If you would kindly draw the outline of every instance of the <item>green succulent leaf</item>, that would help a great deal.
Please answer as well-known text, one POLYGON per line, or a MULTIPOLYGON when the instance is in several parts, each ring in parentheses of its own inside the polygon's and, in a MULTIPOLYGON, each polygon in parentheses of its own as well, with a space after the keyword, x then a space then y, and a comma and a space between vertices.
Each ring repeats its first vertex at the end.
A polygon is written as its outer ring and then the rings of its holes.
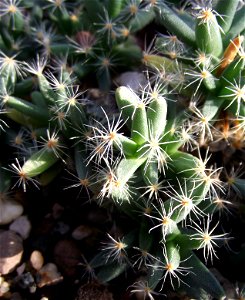
POLYGON ((187 22, 186 22, 177 14, 169 7, 165 3, 161 3, 161 5, 155 9, 158 21, 164 26, 173 34, 178 35, 179 39, 191 46, 195 48, 196 44, 195 31, 191 28, 187 22))
POLYGON ((205 53, 206 54, 210 54, 214 56, 215 57, 220 57, 223 52, 223 45, 220 27, 213 12, 210 11, 207 15, 203 14, 200 19, 197 19, 195 32, 196 34, 196 41, 199 49, 205 53))
POLYGON ((46 149, 42 149, 32 155, 24 164, 22 168, 23 173, 26 174, 27 177, 31 178, 36 176, 44 172, 45 171, 58 161, 59 159, 55 154, 53 151, 45 150, 46 149))
POLYGON ((181 290, 185 290, 188 294, 190 296, 200 299, 199 297, 203 294, 202 290, 203 290, 210 295, 215 298, 220 299, 225 299, 225 294, 224 290, 221 285, 216 278, 200 260, 194 253, 188 252, 187 256, 189 257, 184 264, 185 267, 190 267, 192 272, 185 277, 185 282, 187 285, 181 287, 181 290))
POLYGON ((100 270, 97 274, 97 277, 101 282, 106 283, 112 280, 120 275, 127 270, 128 266, 128 264, 124 262, 123 262, 119 264, 119 263, 115 261, 115 262, 106 265, 102 268, 100 270))
POLYGON ((215 5, 215 10, 218 14, 218 15, 217 19, 219 24, 224 32, 225 33, 227 33, 229 30, 233 21, 237 8, 239 1, 240 0, 228 0, 230 1, 223 0, 219 0, 216 6, 215 5))

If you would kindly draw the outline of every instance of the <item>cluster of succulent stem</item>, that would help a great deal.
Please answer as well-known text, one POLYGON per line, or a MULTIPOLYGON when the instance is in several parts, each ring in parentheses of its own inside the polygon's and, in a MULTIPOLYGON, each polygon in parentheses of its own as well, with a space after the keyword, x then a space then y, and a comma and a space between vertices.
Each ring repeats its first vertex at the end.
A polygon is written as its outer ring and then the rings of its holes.
MULTIPOLYGON (((70 187, 83 188, 92 200, 105 207, 112 206, 132 220, 135 228, 121 236, 106 235, 108 240, 89 263, 92 277, 103 282, 107 282, 127 271, 134 269, 139 279, 132 283, 131 291, 151 298, 165 292, 166 281, 176 289, 198 298, 201 291, 218 299, 225 297, 222 287, 204 264, 218 257, 216 248, 225 244, 229 239, 228 234, 221 231, 222 216, 240 204, 245 197, 244 161, 241 154, 245 152, 245 78, 244 23, 245 5, 237 0, 218 0, 213 6, 211 1, 188 1, 183 9, 174 1, 121 0, 117 1, 82 0, 79 7, 71 1, 39 0, 34 4, 26 0, 3 0, 0 4, 0 140, 13 149, 13 156, 7 157, 8 164, 0 160, 2 177, 13 175, 13 187, 21 186, 26 191, 31 183, 40 188, 48 184, 66 168, 76 182, 70 187), (133 91, 130 85, 117 87, 115 91, 116 113, 112 114, 108 107, 98 107, 89 98, 84 82, 94 76, 97 87, 107 94, 113 87, 114 75, 126 70, 131 71, 140 66, 143 70, 146 84, 133 91), (154 21, 170 34, 158 33, 148 49, 140 49, 134 34, 154 21), (198 249, 203 249, 203 263, 195 253, 198 249), (75 167, 73 171, 69 169, 68 162, 71 158, 75 167), (199 280, 205 277, 205 285, 199 280)), ((0 194, 11 188, 10 180, 2 180, 0 194)))

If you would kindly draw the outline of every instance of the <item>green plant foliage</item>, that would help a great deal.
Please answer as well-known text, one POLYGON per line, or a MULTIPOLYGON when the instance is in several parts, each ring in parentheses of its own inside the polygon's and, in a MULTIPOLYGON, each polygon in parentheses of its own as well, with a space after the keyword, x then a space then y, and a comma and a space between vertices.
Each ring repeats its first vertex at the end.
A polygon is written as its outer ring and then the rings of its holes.
POLYGON ((222 220, 219 216, 228 211, 233 200, 241 203, 245 196, 244 162, 237 153, 245 153, 244 23, 243 18, 244 5, 234 1, 217 1, 214 7, 210 1, 188 1, 184 7, 178 6, 178 1, 98 0, 68 1, 12 1, 4 0, 0 12, 0 100, 0 131, 5 143, 14 148, 16 155, 8 157, 10 163, 1 167, 1 178, 7 182, 6 173, 17 176, 17 184, 27 190, 29 181, 36 186, 47 185, 72 160, 77 183, 72 186, 83 188, 93 195, 93 201, 106 208, 111 207, 128 217, 135 227, 120 236, 107 235, 107 240, 93 259, 88 263, 93 276, 104 283, 113 280, 126 272, 134 271, 140 279, 131 285, 131 293, 143 293, 144 297, 152 299, 159 293, 165 293, 165 285, 197 299, 205 299, 209 296, 224 300, 225 293, 221 285, 204 263, 211 263, 218 255, 216 249, 229 241, 228 233, 222 233, 222 220), (140 67, 144 70, 146 84, 135 90, 129 85, 116 87, 114 95, 118 113, 112 113, 108 107, 97 107, 87 94, 87 77, 98 88, 107 94, 113 87, 115 75, 140 67), (149 48, 142 50, 136 41, 135 34, 154 21, 170 33, 158 33, 149 48), (203 261, 195 254, 200 248, 203 253, 203 261), (217 154, 224 157, 216 162, 217 154))

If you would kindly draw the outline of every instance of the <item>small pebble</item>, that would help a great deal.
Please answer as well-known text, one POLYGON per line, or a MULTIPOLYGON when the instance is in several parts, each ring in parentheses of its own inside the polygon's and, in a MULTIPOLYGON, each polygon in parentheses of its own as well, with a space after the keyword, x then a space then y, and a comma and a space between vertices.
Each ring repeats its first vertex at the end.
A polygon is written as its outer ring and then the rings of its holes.
POLYGON ((18 275, 22 275, 24 272, 26 267, 26 263, 22 263, 16 270, 18 275))
POLYGON ((54 261, 65 276, 73 276, 75 275, 77 271, 77 267, 81 259, 81 251, 73 240, 61 240, 55 245, 54 252, 54 261))
POLYGON ((62 216, 64 209, 65 208, 58 203, 55 203, 53 206, 52 211, 52 215, 54 219, 58 219, 62 216))
POLYGON ((33 275, 29 272, 25 272, 27 273, 24 273, 18 277, 18 284, 22 289, 26 289, 28 288, 31 293, 34 293, 36 290, 36 285, 33 275))
POLYGON ((17 233, 21 236, 24 240, 28 238, 31 230, 31 224, 27 216, 20 216, 10 225, 9 229, 16 232, 17 233))
POLYGON ((42 253, 40 251, 36 250, 32 252, 30 258, 30 262, 33 268, 38 271, 39 270, 41 269, 44 263, 44 259, 42 253))
POLYGON ((9 291, 10 287, 9 288, 9 283, 5 281, 5 280, 1 275, 0 277, 0 297, 3 297, 4 295, 5 294, 9 291))
POLYGON ((146 86, 147 84, 147 80, 145 76, 140 72, 128 71, 130 72, 125 72, 118 76, 115 81, 117 85, 122 86, 126 86, 130 88, 134 91, 136 92, 140 90, 142 86, 146 86))
POLYGON ((62 235, 66 234, 70 229, 69 225, 65 224, 67 223, 61 222, 57 222, 57 223, 53 229, 53 233, 57 233, 56 232, 62 235))
POLYGON ((59 282, 64 279, 63 278, 62 275, 59 273, 56 265, 52 263, 49 263, 45 265, 38 271, 39 279, 37 284, 39 288, 43 287, 43 286, 55 284, 59 282))
POLYGON ((22 239, 14 232, 9 230, 7 231, 1 231, 0 234, 0 243, 1 247, 0 256, 0 274, 4 275, 9 273, 13 271, 20 262, 22 257, 23 251, 22 239))
POLYGON ((90 236, 93 233, 93 229, 89 226, 83 225, 81 225, 74 229, 74 231, 72 233, 72 237, 76 240, 81 240, 85 238, 90 236))
POLYGON ((0 193, 0 225, 8 224, 10 223, 17 218, 23 213, 23 207, 17 202, 9 198, 9 196, 5 193, 0 193))

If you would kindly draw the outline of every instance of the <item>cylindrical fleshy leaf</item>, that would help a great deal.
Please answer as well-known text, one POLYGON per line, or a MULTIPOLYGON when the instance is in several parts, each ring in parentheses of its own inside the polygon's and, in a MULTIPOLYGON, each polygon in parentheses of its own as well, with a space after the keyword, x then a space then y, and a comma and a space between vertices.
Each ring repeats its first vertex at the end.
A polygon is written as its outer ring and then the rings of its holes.
POLYGON ((49 151, 45 149, 42 149, 32 155, 24 164, 22 168, 23 173, 28 177, 34 177, 44 172, 45 171, 55 163, 57 162, 59 158, 57 157, 53 151, 49 151))
POLYGON ((50 104, 54 104, 56 99, 56 95, 50 85, 48 81, 44 75, 38 73, 38 78, 39 86, 40 90, 44 97, 47 101, 50 104))
POLYGON ((134 156, 137 150, 138 146, 134 141, 125 136, 121 134, 117 134, 116 140, 115 147, 117 147, 116 144, 120 145, 121 147, 122 148, 117 150, 122 150, 123 154, 126 156, 130 157, 134 156))
POLYGON ((166 254, 167 258, 166 262, 168 266, 169 265, 168 267, 174 270, 178 268, 180 264, 180 255, 179 250, 175 243, 173 242, 167 242, 165 246, 166 246, 166 254))
POLYGON ((131 132, 131 137, 133 141, 139 145, 141 145, 148 140, 148 127, 147 116, 145 106, 143 103, 137 107, 133 115, 132 125, 131 132))
POLYGON ((219 25, 217 22, 215 15, 210 11, 206 14, 203 11, 203 15, 199 18, 201 19, 197 19, 196 28, 196 41, 199 49, 205 53, 206 54, 210 54, 216 57, 218 57, 222 54, 223 50, 223 44, 219 25))
POLYGON ((147 164, 148 165, 144 164, 142 166, 142 176, 144 180, 147 185, 157 184, 159 179, 158 170, 158 163, 156 162, 151 162, 147 164))
POLYGON ((149 130, 151 135, 155 137, 156 136, 161 136, 164 132, 165 127, 166 125, 167 107, 167 103, 165 98, 161 96, 159 96, 152 100, 147 110, 147 115, 149 130))
POLYGON ((195 34, 194 30, 175 13, 172 9, 167 6, 167 4, 161 3, 161 4, 158 9, 156 6, 157 20, 173 34, 177 35, 179 39, 191 46, 195 46, 196 45, 195 34))
POLYGON ((124 0, 112 0, 114 1, 109 1, 108 4, 108 8, 107 6, 108 12, 110 17, 114 18, 115 17, 119 14, 121 9, 122 9, 123 1, 124 0))
POLYGON ((48 119, 48 115, 47 110, 43 109, 41 109, 35 105, 28 101, 11 96, 7 96, 6 100, 5 101, 6 105, 12 108, 13 108, 27 116, 34 118, 38 119, 36 120, 44 123, 47 123, 48 119))
POLYGON ((235 13, 239 2, 239 0, 228 0, 230 1, 224 0, 219 0, 216 7, 215 8, 216 12, 220 15, 217 18, 219 24, 222 28, 225 33, 227 33, 229 30, 231 25, 234 18, 235 13))
POLYGON ((122 86, 118 88, 117 89, 115 95, 116 95, 116 99, 117 105, 122 114, 124 120, 127 121, 128 126, 131 128, 132 120, 132 116, 134 111, 138 104, 138 97, 132 90, 127 87, 123 86, 122 86))

